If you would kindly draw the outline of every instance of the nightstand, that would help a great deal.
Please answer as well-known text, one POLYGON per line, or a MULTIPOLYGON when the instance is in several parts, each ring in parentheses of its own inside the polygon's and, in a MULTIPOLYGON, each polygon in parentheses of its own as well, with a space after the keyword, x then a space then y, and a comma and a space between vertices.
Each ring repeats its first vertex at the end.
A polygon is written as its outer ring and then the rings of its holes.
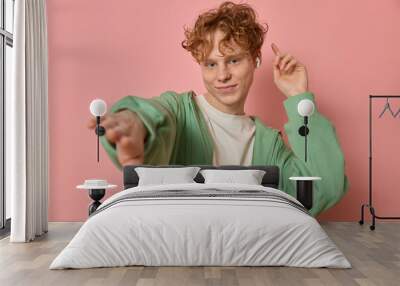
POLYGON ((111 189, 117 187, 117 185, 108 184, 106 180, 93 179, 85 180, 85 181, 83 185, 79 185, 75 188, 80 189, 87 189, 88 191, 89 197, 93 200, 92 204, 89 205, 88 211, 89 217, 93 212, 97 211, 96 210, 101 204, 100 200, 103 198, 107 189, 111 189))

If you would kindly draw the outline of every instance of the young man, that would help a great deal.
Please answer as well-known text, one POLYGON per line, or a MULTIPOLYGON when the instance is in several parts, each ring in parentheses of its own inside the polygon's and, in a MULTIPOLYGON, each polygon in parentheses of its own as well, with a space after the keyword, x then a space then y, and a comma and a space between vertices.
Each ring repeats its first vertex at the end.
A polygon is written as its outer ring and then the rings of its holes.
MULTIPOLYGON (((279 188, 295 197, 295 185, 288 178, 292 176, 320 176, 323 180, 315 182, 314 205, 310 212, 315 215, 337 203, 347 190, 348 182, 344 172, 344 158, 331 123, 316 110, 309 120, 309 127, 312 131, 308 137, 308 147, 311 151, 306 162, 304 160, 304 138, 298 134, 298 129, 302 124, 303 118, 297 114, 297 105, 302 98, 314 101, 314 95, 307 90, 307 69, 291 55, 281 53, 276 45, 272 44, 272 48, 276 56, 273 66, 274 83, 287 97, 284 104, 289 120, 285 127, 292 150, 285 145, 278 130, 267 127, 256 117, 245 115, 244 106, 252 81, 255 70, 261 62, 261 49, 266 31, 257 21, 253 9, 248 5, 225 2, 218 8, 204 13, 199 16, 193 29, 185 32, 186 39, 181 45, 189 51, 200 65, 203 80, 206 91, 201 95, 196 95, 192 91, 180 94, 170 91, 150 99, 128 96, 117 102, 111 109, 111 113, 104 117, 102 124, 106 129, 106 134, 102 138, 102 144, 116 166, 120 168, 125 165, 138 164, 150 164, 154 165, 169 164, 185 165, 189 164, 208 165, 277 165, 280 169, 280 177, 279 188)), ((95 128, 95 120, 90 120, 89 128, 95 128)))

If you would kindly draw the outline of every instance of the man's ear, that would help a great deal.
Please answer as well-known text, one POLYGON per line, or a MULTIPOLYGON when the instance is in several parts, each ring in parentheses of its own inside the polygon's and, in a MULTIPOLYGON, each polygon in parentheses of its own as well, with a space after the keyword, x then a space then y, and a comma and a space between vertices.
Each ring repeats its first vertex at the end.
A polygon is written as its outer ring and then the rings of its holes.
POLYGON ((259 58, 258 56, 255 60, 256 64, 256 68, 259 68, 261 64, 260 56, 259 58))

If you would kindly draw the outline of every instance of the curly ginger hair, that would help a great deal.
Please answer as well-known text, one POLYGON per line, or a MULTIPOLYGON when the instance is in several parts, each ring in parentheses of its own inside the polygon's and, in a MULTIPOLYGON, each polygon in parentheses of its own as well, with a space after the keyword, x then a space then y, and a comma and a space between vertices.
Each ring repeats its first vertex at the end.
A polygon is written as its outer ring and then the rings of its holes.
POLYGON ((238 4, 228 1, 222 3, 218 8, 207 11, 199 15, 193 28, 185 28, 185 39, 182 43, 182 47, 191 53, 198 63, 204 61, 211 52, 213 45, 212 35, 218 30, 222 31, 225 35, 219 44, 219 50, 224 55, 227 50, 232 50, 231 44, 232 40, 245 51, 249 52, 250 56, 254 59, 258 56, 261 60, 261 50, 264 40, 264 36, 268 30, 268 25, 264 26, 257 22, 256 14, 252 7, 247 4, 238 4))

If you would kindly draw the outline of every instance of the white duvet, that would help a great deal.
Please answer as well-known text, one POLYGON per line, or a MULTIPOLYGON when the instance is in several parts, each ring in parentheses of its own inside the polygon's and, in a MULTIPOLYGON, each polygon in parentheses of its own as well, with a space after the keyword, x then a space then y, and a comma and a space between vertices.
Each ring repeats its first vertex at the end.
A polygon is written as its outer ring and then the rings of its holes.
POLYGON ((129 200, 111 204, 120 198, 134 192, 177 190, 190 190, 206 192, 210 188, 220 191, 259 190, 282 196, 293 202, 299 204, 294 198, 276 189, 261 186, 230 184, 192 184, 137 187, 125 190, 110 197, 99 208, 99 212, 88 219, 71 241, 50 265, 50 269, 106 267, 134 265, 157 266, 278 266, 351 268, 350 263, 327 235, 315 219, 292 205, 272 200, 265 200, 260 198, 212 197, 182 197, 129 200))

